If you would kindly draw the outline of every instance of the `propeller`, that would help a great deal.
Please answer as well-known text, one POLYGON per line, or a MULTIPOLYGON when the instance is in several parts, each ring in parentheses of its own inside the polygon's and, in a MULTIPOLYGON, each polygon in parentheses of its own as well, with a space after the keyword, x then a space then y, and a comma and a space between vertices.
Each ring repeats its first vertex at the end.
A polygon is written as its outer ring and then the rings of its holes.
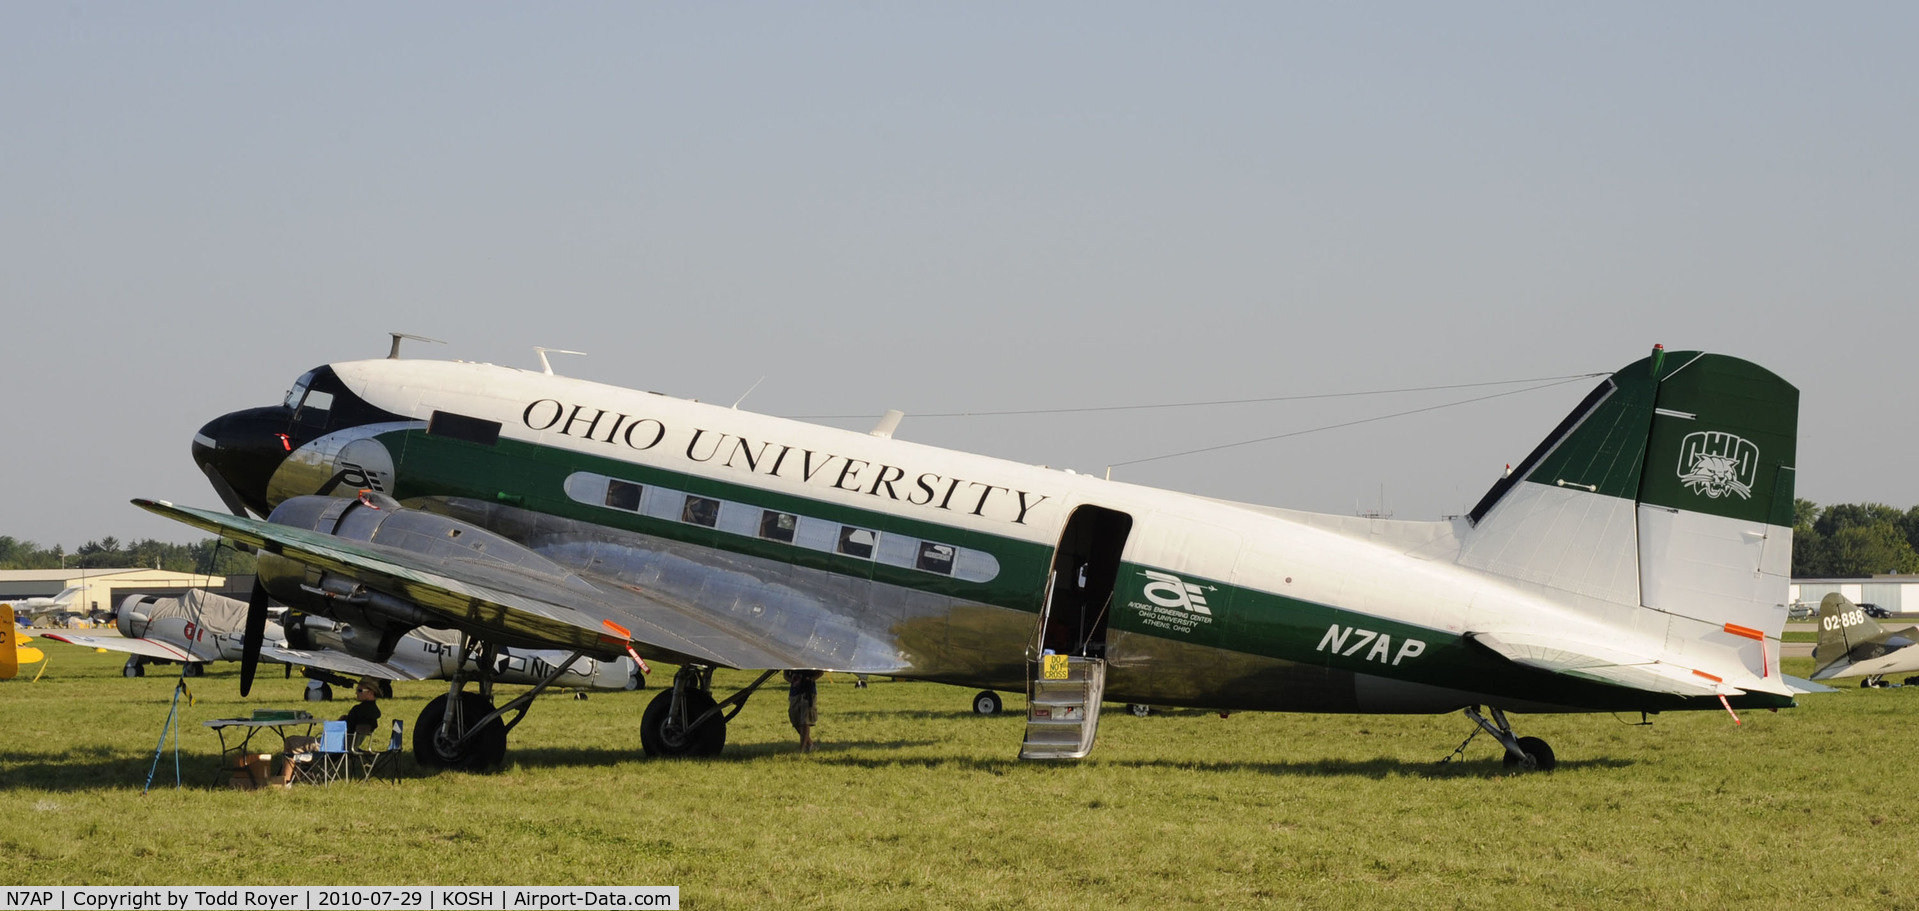
POLYGON ((264 585, 256 576, 250 596, 242 646, 240 694, 243 698, 249 694, 258 664, 267 621, 269 616, 269 595, 264 585))
POLYGON ((248 512, 237 492, 214 468, 211 464, 202 464, 202 469, 223 502, 234 515, 244 518, 248 517, 248 512))

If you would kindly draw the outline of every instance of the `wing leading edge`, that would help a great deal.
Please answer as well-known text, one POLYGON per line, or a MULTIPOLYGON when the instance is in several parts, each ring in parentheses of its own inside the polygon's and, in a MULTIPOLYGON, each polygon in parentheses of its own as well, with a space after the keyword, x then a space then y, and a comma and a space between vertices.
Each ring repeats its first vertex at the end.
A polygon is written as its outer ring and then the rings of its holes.
POLYGON ((134 499, 133 505, 235 541, 326 571, 340 573, 367 586, 410 601, 454 627, 500 644, 532 648, 576 649, 607 660, 624 654, 629 646, 651 658, 678 663, 694 662, 729 667, 803 667, 760 643, 708 624, 640 593, 622 589, 614 595, 512 571, 474 561, 432 559, 375 543, 347 540, 324 533, 154 500, 134 499))

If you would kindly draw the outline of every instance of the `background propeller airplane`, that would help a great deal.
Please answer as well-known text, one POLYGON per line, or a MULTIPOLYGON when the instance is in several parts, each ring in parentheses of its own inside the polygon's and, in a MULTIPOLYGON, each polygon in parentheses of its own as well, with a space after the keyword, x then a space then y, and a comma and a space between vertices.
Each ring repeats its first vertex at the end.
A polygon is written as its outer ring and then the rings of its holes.
POLYGON ((17 625, 13 608, 8 605, 0 605, 0 680, 14 679, 22 665, 38 663, 45 661, 45 654, 38 648, 31 645, 32 639, 22 633, 17 625))
POLYGON ((1843 595, 1835 592, 1822 597, 1818 614, 1819 636, 1814 653, 1815 664, 1814 681, 1862 676, 1861 686, 1878 686, 1885 674, 1919 672, 1919 649, 1912 648, 1919 639, 1912 628, 1894 630, 1884 627, 1843 595))
MULTIPOLYGON (((745 699, 777 669, 810 668, 892 675, 1030 694, 1023 758, 1083 757, 1093 746, 1101 700, 1225 710, 1464 714, 1503 745, 1510 766, 1551 768, 1555 756, 1540 739, 1516 736, 1504 713, 1649 711, 1792 706, 1795 691, 1777 665, 1787 602, 1798 390, 1769 371, 1735 357, 1658 349, 1607 377, 1466 516, 1428 523, 1326 515, 1210 499, 788 420, 538 372, 473 363, 388 359, 334 363, 303 374, 280 404, 223 415, 196 434, 192 452, 232 515, 141 499, 136 504, 259 550, 259 577, 243 638, 243 692, 261 650, 269 594, 295 609, 348 622, 387 643, 420 626, 457 630, 467 651, 552 647, 607 660, 628 653, 682 666, 641 717, 640 743, 649 755, 715 754, 745 699), (712 668, 767 669, 754 683, 720 700, 710 691, 712 668)), ((525 711, 524 697, 496 708, 487 661, 456 676, 416 723, 415 751, 425 766, 489 768, 504 755, 504 714, 525 711)))
MULTIPOLYGON (((145 595, 130 596, 121 603, 117 621, 120 637, 57 633, 45 637, 76 645, 130 653, 125 675, 143 677, 145 658, 187 664, 189 677, 201 663, 241 659, 247 604, 202 589, 176 597, 145 595)), ((340 682, 337 675, 398 680, 448 679, 460 653, 457 635, 430 629, 414 629, 399 639, 382 661, 359 657, 358 631, 345 624, 282 612, 281 622, 269 619, 263 631, 258 655, 268 661, 307 668, 318 685, 309 684, 309 698, 330 698, 323 681, 340 682)), ((623 690, 641 687, 639 669, 630 658, 622 656, 607 662, 584 657, 561 669, 552 685, 584 689, 623 690)), ((548 651, 499 652, 491 672, 499 683, 533 684, 545 681, 565 654, 548 651)))

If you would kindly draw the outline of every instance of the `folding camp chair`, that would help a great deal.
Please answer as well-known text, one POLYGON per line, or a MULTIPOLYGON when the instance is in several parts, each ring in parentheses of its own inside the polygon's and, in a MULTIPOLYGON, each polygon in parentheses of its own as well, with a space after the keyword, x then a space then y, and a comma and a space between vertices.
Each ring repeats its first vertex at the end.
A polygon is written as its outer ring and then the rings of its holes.
POLYGON ((298 780, 309 783, 324 784, 347 776, 350 747, 347 740, 348 729, 345 720, 323 722, 320 741, 316 750, 292 755, 288 759, 296 764, 295 776, 298 780))
POLYGON ((403 720, 396 718, 391 723, 391 737, 383 749, 368 749, 356 748, 353 752, 353 756, 359 767, 361 780, 370 780, 383 769, 389 769, 393 780, 397 783, 400 777, 400 758, 403 745, 403 720))

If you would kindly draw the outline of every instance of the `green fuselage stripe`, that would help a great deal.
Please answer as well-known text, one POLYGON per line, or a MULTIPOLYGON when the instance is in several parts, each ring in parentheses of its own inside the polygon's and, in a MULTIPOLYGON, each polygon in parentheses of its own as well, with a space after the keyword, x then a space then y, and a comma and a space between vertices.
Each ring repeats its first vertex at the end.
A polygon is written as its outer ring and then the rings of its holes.
MULTIPOLYGON (((653 467, 507 439, 488 446, 407 430, 381 435, 380 442, 396 455, 397 498, 462 498, 507 504, 539 513, 1036 615, 1044 598, 1053 546, 698 477, 653 467), (565 493, 564 482, 574 472, 586 472, 983 551, 999 560, 999 575, 987 582, 975 582, 576 501, 565 493)), ((1529 699, 1573 705, 1623 705, 1680 708, 1686 700, 1629 691, 1524 669, 1482 651, 1459 635, 1193 576, 1182 577, 1207 589, 1205 614, 1157 605, 1146 595, 1147 570, 1178 571, 1122 562, 1109 621, 1110 629, 1213 649, 1469 691, 1530 693, 1529 699)))
POLYGON ((681 542, 980 603, 1037 613, 1053 551, 1049 546, 693 476, 653 467, 505 439, 490 447, 410 430, 383 435, 379 440, 400 457, 395 481, 397 498, 461 497, 491 502, 506 502, 532 511, 681 542), (587 472, 736 502, 989 553, 999 561, 999 573, 989 582, 974 582, 785 543, 579 502, 566 495, 563 482, 574 472, 587 472))

